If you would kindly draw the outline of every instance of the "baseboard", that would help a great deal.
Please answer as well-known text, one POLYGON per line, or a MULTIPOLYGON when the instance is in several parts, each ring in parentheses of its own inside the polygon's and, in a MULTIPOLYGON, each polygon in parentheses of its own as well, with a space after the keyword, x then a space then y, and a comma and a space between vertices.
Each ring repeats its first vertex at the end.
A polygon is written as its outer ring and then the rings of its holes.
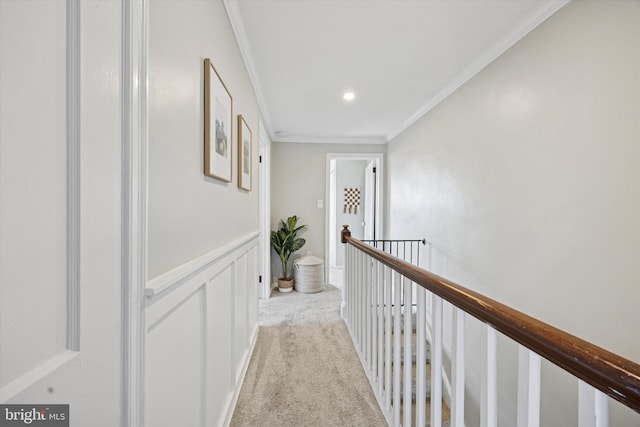
POLYGON ((252 333, 250 346, 248 352, 246 353, 245 360, 243 360, 243 366, 238 385, 235 389, 226 412, 227 414, 225 418, 224 425, 226 427, 228 427, 233 416, 240 392, 245 379, 248 368, 250 362, 255 349, 255 347, 259 333, 259 325, 256 325, 252 333))

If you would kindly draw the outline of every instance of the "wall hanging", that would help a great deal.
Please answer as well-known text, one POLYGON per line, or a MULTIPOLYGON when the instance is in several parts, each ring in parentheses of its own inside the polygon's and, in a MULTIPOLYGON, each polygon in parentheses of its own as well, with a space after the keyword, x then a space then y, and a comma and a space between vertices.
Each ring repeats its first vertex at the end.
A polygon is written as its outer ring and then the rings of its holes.
POLYGON ((354 187, 344 187, 344 204, 343 213, 358 214, 358 210, 360 203, 360 188, 354 187))
POLYGON ((232 97, 213 65, 210 59, 206 57, 205 61, 204 104, 204 174, 228 182, 232 182, 232 97))

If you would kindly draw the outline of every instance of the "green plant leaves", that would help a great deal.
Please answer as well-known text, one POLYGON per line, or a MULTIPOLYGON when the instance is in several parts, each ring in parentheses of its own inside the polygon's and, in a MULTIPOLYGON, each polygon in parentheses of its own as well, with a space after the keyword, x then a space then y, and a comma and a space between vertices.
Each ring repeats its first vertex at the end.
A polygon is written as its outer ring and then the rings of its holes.
POLYGON ((306 225, 297 226, 299 218, 295 215, 287 218, 286 223, 284 220, 280 220, 279 226, 280 226, 279 230, 271 232, 271 245, 278 254, 282 264, 283 278, 288 277, 288 261, 292 253, 296 252, 303 247, 306 242, 306 240, 302 238, 296 238, 298 232, 303 229, 306 225))
POLYGON ((302 238, 294 239, 291 245, 291 251, 292 253, 302 248, 306 242, 306 240, 302 238))

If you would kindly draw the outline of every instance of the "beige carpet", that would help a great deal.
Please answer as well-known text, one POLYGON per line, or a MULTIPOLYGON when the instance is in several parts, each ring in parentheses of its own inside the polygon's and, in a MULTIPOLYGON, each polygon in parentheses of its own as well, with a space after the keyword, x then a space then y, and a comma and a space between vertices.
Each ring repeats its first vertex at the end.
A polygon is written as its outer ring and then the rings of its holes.
POLYGON ((260 329, 254 353, 250 362, 231 423, 233 427, 292 426, 387 426, 386 422, 378 406, 346 328, 339 315, 340 290, 328 284, 323 292, 316 294, 282 294, 275 292, 273 298, 260 304, 260 329))

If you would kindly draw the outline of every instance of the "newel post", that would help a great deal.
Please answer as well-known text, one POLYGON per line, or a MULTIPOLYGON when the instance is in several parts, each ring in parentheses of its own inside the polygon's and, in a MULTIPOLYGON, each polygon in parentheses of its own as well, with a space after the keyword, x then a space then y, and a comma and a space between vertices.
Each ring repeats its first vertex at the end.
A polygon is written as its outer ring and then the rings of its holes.
POLYGON ((351 233, 348 227, 349 227, 346 223, 344 226, 343 224, 343 229, 341 232, 341 241, 343 244, 347 243, 348 238, 352 237, 351 236, 351 233))
MULTIPOLYGON (((351 319, 351 314, 352 310, 348 308, 349 302, 347 299, 347 295, 351 288, 349 283, 350 273, 350 258, 348 248, 345 248, 343 278, 344 285, 341 291, 341 317, 351 325, 353 325, 353 319, 351 319)), ((346 223, 341 231, 341 241, 344 245, 351 237, 351 233, 346 223)))

